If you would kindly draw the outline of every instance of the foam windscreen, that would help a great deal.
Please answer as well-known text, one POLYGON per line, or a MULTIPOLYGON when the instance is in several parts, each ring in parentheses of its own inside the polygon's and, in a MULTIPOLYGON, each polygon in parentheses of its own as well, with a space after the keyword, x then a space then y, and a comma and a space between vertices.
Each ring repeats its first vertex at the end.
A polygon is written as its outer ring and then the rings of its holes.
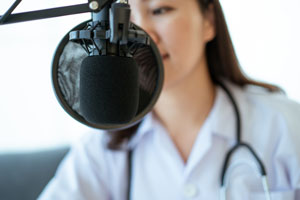
POLYGON ((138 71, 138 67, 135 61, 132 57, 108 56, 98 56, 89 56, 83 60, 80 72, 80 109, 83 116, 86 120, 93 123, 120 124, 129 122, 136 114, 138 109, 139 99, 138 71))

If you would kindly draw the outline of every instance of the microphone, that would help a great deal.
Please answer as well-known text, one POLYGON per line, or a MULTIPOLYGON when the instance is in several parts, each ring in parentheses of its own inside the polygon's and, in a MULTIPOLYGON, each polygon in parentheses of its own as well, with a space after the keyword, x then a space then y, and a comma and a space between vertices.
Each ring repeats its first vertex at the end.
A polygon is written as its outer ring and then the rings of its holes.
POLYGON ((134 59, 129 57, 109 56, 91 56, 84 59, 81 66, 80 75, 80 108, 82 116, 88 121, 92 123, 96 123, 116 124, 129 122, 136 115, 138 107, 139 99, 138 74, 138 68, 134 59))
POLYGON ((89 55, 82 61, 80 72, 80 92, 79 97, 81 114, 85 119, 91 123, 100 124, 119 124, 126 123, 133 119, 137 112, 139 101, 139 79, 138 66, 130 53, 126 47, 128 40, 130 12, 129 4, 116 2, 108 6, 104 7, 99 13, 92 13, 92 22, 89 22, 86 30, 76 31, 70 33, 70 40, 79 41, 83 44, 88 44, 85 48, 89 55))

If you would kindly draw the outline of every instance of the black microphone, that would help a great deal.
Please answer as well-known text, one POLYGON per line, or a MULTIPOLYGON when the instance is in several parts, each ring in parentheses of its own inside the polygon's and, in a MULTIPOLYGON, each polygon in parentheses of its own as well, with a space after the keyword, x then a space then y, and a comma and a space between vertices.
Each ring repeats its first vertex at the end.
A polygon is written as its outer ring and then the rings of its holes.
POLYGON ((80 38, 85 40, 85 48, 88 52, 89 56, 83 60, 80 71, 80 111, 82 116, 91 123, 98 124, 119 124, 126 123, 133 119, 137 113, 139 101, 139 96, 138 67, 135 61, 130 54, 127 47, 129 30, 130 9, 128 4, 124 3, 114 3, 105 7, 98 13, 92 13, 92 22, 89 22, 86 30, 76 31, 70 33, 70 39, 78 41, 80 38))
POLYGON ((88 126, 95 128, 113 131, 128 128, 140 122, 146 114, 151 111, 159 96, 162 89, 163 81, 163 65, 159 51, 150 36, 142 29, 133 23, 130 23, 130 9, 128 3, 118 3, 122 1, 115 1, 106 4, 99 12, 92 12, 92 19, 76 26, 63 37, 56 50, 52 64, 52 80, 56 96, 59 102, 68 114, 78 121, 88 126))
POLYGON ((80 72, 80 107, 81 113, 86 120, 92 123, 97 123, 116 124, 129 122, 136 115, 138 107, 139 99, 138 74, 138 68, 136 63, 133 58, 128 57, 110 56, 92 56, 85 58, 82 64, 80 72))

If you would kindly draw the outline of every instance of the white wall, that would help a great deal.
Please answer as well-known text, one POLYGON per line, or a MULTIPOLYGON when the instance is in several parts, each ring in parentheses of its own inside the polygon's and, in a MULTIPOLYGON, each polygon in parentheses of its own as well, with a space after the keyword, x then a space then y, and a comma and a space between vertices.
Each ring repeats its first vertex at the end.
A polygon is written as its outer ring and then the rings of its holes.
MULTIPOLYGON (((68 143, 75 140, 89 129, 76 121, 63 111, 56 99, 52 89, 50 74, 52 57, 56 47, 62 37, 74 26, 89 18, 90 14, 85 14, 10 25, 0 26, 0 136, 0 151, 31 150, 38 148, 44 148, 68 143)), ((253 78, 277 84, 283 88, 292 99, 300 102, 300 38, 300 11, 300 0, 222 0, 223 6, 236 50, 244 71, 253 78)), ((16 12, 47 8, 86 2, 84 0, 46 1, 23 0, 16 12)), ((0 13, 3 14, 13 1, 0 1, 0 13)))
POLYGON ((287 93, 289 97, 300 102, 300 11, 300 0, 221 0, 227 21, 236 50, 241 64, 245 72, 253 78, 264 81, 277 84, 283 88, 287 93))

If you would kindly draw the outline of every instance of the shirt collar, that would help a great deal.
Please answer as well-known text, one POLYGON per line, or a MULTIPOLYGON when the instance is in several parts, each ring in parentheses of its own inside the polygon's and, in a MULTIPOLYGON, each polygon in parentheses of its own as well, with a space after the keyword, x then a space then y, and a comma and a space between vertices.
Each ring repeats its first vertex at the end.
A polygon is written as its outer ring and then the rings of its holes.
POLYGON ((137 130, 136 129, 136 133, 131 140, 130 139, 129 146, 130 148, 134 148, 141 140, 145 135, 151 132, 155 129, 155 125, 158 123, 154 116, 152 112, 146 114, 144 118, 142 120, 137 130))
MULTIPOLYGON (((212 119, 210 121, 211 123, 212 135, 220 137, 226 139, 231 140, 235 140, 236 134, 236 122, 237 124, 234 108, 228 96, 224 90, 218 86, 216 86, 216 96, 214 104, 212 108, 208 117, 212 119)), ((131 140, 129 144, 130 147, 133 147, 138 144, 141 139, 146 135, 154 131, 159 125, 159 123, 152 112, 150 112, 145 116, 140 125, 135 135, 131 140)), ((232 84, 228 82, 224 82, 232 94, 237 104, 241 113, 241 104, 245 101, 244 97, 241 92, 243 91, 239 87, 232 84)))

